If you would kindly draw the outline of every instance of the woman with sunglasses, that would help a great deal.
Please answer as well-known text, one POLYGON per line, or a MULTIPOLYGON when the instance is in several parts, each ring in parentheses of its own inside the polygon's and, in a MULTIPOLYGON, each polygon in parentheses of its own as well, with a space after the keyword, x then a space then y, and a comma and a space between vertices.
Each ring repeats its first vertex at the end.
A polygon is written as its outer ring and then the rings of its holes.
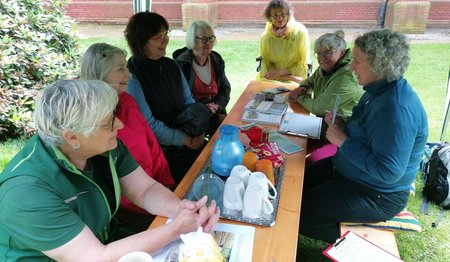
POLYGON ((30 139, 5 168, 0 176, 0 261, 116 261, 125 254, 138 250, 153 253, 175 240, 182 234, 194 231, 201 225, 210 232, 218 219, 219 211, 213 201, 207 208, 206 197, 196 202, 181 200, 172 192, 149 176, 145 172, 133 158, 126 147, 117 137, 117 131, 123 128, 123 122, 115 116, 115 112, 118 102, 117 92, 104 82, 99 80, 64 80, 45 88, 37 98, 34 115, 37 134, 30 139), (138 206, 153 214, 173 218, 172 222, 153 229, 147 230, 125 237, 117 226, 115 215, 119 207, 121 194, 125 196, 138 206))
POLYGON ((206 21, 197 20, 192 22, 186 34, 186 47, 177 50, 173 53, 173 57, 179 64, 184 74, 196 101, 206 104, 213 114, 206 136, 211 137, 220 125, 226 114, 226 107, 230 99, 230 93, 231 89, 230 84, 225 74, 225 63, 220 54, 212 50, 217 41, 213 29, 206 21))
POLYGON ((204 135, 207 130, 211 116, 211 111, 202 103, 196 103, 184 76, 176 62, 172 59, 165 57, 167 46, 169 42, 169 25, 166 19, 157 13, 149 12, 143 12, 132 15, 126 27, 125 36, 132 55, 128 61, 128 68, 133 75, 128 84, 128 91, 135 99, 139 108, 155 135, 162 148, 171 170, 172 175, 176 183, 180 182, 202 150, 204 142, 204 135))
POLYGON ((308 64, 310 61, 310 44, 308 32, 304 25, 296 21, 293 15, 293 10, 287 0, 271 0, 264 11, 264 16, 267 21, 265 29, 260 40, 260 55, 262 59, 261 67, 256 79, 263 80, 290 81, 299 83, 308 76, 308 64))

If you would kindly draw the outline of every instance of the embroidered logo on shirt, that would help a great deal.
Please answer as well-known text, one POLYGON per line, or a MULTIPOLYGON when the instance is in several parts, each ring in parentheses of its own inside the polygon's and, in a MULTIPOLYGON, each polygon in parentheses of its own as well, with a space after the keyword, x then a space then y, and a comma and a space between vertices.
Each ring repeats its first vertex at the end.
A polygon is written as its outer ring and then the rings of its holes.
POLYGON ((79 193, 77 193, 77 195, 71 197, 63 201, 67 204, 77 199, 80 195, 88 193, 90 191, 83 191, 79 193))

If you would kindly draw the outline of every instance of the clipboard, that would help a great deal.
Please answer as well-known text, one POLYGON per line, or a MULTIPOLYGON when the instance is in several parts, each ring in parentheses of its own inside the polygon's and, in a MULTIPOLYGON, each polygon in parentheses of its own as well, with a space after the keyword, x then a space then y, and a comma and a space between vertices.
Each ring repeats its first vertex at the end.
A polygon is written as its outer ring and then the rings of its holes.
POLYGON ((310 115, 299 114, 290 112, 286 113, 284 118, 280 125, 278 132, 284 134, 297 136, 311 138, 316 139, 320 139, 322 126, 322 118, 310 115))
POLYGON ((348 231, 345 233, 332 244, 325 249, 322 253, 329 258, 334 261, 339 262, 357 262, 361 261, 370 262, 375 262, 379 261, 388 262, 399 262, 404 261, 399 258, 364 238, 356 234, 351 231, 348 231))

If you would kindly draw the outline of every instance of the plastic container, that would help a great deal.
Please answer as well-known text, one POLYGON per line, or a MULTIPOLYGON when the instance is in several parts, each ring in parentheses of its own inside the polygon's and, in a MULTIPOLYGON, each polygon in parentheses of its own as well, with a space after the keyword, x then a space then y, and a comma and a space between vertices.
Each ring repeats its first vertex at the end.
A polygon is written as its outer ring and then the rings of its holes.
POLYGON ((244 153, 244 147, 238 136, 238 127, 226 124, 221 126, 220 130, 219 137, 214 144, 212 151, 211 162, 212 160, 212 171, 218 175, 224 177, 228 177, 233 167, 237 165, 241 165, 244 153))

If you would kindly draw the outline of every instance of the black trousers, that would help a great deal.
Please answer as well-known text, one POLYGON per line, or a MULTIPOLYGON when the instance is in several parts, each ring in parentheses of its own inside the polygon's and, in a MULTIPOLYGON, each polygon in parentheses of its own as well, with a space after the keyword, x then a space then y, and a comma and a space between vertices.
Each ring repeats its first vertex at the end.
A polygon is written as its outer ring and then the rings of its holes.
POLYGON ((195 161, 203 149, 206 143, 204 143, 203 146, 198 149, 189 149, 183 146, 181 147, 173 147, 175 146, 165 147, 163 145, 163 152, 167 161, 168 161, 170 169, 172 176, 178 185, 184 177, 187 172, 195 161))
POLYGON ((301 210, 300 227, 300 234, 316 239, 322 240, 331 243, 340 236, 339 227, 339 222, 378 222, 390 219, 400 212, 406 206, 409 196, 409 190, 404 191, 389 193, 378 192, 359 183, 347 179, 334 169, 332 162, 332 156, 318 161, 310 165, 306 168, 305 172, 301 210))

